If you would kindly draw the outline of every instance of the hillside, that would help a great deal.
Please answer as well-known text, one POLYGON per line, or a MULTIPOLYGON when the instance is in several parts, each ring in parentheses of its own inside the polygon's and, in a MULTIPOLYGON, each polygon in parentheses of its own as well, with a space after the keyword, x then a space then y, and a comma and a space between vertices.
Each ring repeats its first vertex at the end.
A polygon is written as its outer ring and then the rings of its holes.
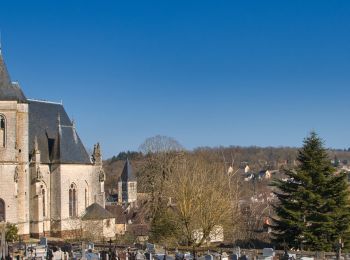
MULTIPOLYGON (((273 170, 277 170, 283 167, 294 167, 298 149, 299 148, 285 147, 247 147, 232 146, 228 147, 215 147, 217 148, 201 147, 190 152, 199 154, 210 161, 223 162, 228 166, 232 166, 236 169, 249 165, 250 169, 255 172, 268 169, 273 170)), ((118 178, 120 177, 124 164, 126 158, 128 157, 135 173, 138 177, 141 168, 144 162, 144 158, 142 154, 138 152, 123 152, 105 161, 103 165, 106 175, 106 179, 105 188, 108 193, 114 193, 117 188, 118 178)), ((329 149, 329 158, 338 162, 343 165, 350 164, 350 151, 338 150, 333 150, 329 149)), ((138 187, 139 192, 143 192, 143 184, 139 182, 138 187)))

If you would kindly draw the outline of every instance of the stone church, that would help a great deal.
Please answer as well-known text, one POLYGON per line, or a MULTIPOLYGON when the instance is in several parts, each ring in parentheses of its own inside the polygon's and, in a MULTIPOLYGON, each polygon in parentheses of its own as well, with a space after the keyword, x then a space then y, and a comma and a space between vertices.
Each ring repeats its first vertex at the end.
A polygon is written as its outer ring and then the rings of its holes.
POLYGON ((104 187, 105 175, 102 169, 102 158, 99 144, 95 145, 93 155, 89 155, 77 133, 75 123, 71 121, 61 103, 33 100, 26 98, 18 83, 12 82, 6 68, 0 48, 0 220, 16 224, 22 237, 56 236, 65 237, 75 230, 79 229, 79 217, 83 215, 85 209, 95 202, 104 207, 104 187))

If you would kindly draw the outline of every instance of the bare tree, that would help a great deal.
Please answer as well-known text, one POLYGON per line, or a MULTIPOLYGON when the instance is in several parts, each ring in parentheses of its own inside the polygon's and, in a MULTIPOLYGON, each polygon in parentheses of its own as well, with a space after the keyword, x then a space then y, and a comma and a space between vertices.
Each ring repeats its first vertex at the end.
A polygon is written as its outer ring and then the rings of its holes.
POLYGON ((233 186, 229 185, 229 177, 226 173, 222 164, 209 163, 202 159, 187 155, 182 161, 178 163, 172 175, 166 179, 166 195, 171 199, 172 203, 169 210, 173 216, 172 218, 176 225, 178 238, 185 238, 183 242, 189 246, 199 246, 206 242, 210 241, 210 236, 220 228, 225 229, 232 225, 231 216, 232 218, 232 198, 233 186))
POLYGON ((155 228, 152 233, 158 237, 160 236, 166 238, 168 233, 172 232, 168 225, 168 220, 164 217, 166 213, 165 210, 166 201, 165 190, 165 181, 173 173, 178 161, 183 157, 184 151, 183 147, 173 138, 158 135, 157 136, 146 139, 144 143, 140 145, 140 150, 145 156, 145 162, 140 172, 139 177, 140 182, 144 183, 145 187, 144 188, 150 195, 150 201, 148 202, 149 210, 149 217, 153 228, 155 228), (160 228, 163 224, 164 228, 160 228))
POLYGON ((206 153, 198 154, 186 153, 180 144, 172 138, 161 136, 155 136, 146 140, 139 148, 146 157, 146 161, 140 175, 148 185, 147 189, 151 196, 149 204, 151 221, 151 230, 155 241, 166 243, 181 242, 190 246, 198 246, 210 240, 210 236, 223 229, 231 229, 236 225, 238 206, 237 184, 232 172, 228 172, 225 165, 220 162, 209 161, 206 153))
POLYGON ((155 154, 173 152, 177 152, 182 151, 185 149, 183 147, 178 141, 171 137, 166 136, 156 135, 157 136, 147 138, 140 146, 139 149, 143 154, 148 154, 150 153, 155 154))

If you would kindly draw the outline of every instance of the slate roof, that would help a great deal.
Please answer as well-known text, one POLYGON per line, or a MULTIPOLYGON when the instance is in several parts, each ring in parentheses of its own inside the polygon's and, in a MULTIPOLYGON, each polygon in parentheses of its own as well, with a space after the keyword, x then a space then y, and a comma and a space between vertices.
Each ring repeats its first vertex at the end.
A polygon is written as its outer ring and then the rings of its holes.
POLYGON ((93 203, 93 204, 86 208, 84 215, 82 216, 82 220, 97 220, 110 219, 115 217, 109 212, 100 205, 97 203, 93 203))
POLYGON ((3 101, 17 101, 21 103, 26 103, 26 98, 23 93, 21 89, 17 83, 12 83, 9 75, 4 61, 1 52, 1 48, 0 51, 0 100, 3 101))
POLYGON ((127 207, 120 205, 112 205, 110 206, 106 206, 106 210, 108 210, 112 215, 115 219, 115 223, 118 224, 122 224, 129 223, 130 220, 132 224, 141 224, 145 222, 144 217, 145 219, 146 212, 145 214, 146 207, 135 208, 131 207, 127 207))
POLYGON ((106 210, 108 210, 112 215, 115 219, 115 223, 118 224, 123 224, 127 222, 127 213, 125 209, 120 205, 116 205, 108 206, 106 204, 106 210))
POLYGON ((128 159, 129 158, 127 158, 120 178, 122 182, 135 181, 136 181, 136 178, 134 174, 130 163, 128 159))
POLYGON ((28 100, 29 106, 29 152, 31 153, 34 148, 34 143, 35 137, 37 137, 38 147, 41 153, 41 163, 50 163, 54 162, 66 164, 91 164, 90 156, 88 154, 75 129, 74 125, 69 118, 62 104, 40 101, 28 100))

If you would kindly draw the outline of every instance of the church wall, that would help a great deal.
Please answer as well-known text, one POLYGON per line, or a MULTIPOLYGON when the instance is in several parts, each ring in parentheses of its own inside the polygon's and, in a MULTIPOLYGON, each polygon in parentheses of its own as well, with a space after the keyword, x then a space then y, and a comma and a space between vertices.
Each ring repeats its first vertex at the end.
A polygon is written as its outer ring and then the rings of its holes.
POLYGON ((96 189, 96 186, 99 186, 98 175, 96 171, 96 167, 92 165, 82 165, 68 164, 64 164, 59 166, 60 170, 60 181, 61 185, 60 189, 61 199, 61 207, 60 216, 62 220, 61 225, 61 230, 70 230, 78 228, 78 223, 69 217, 69 189, 71 184, 74 184, 76 186, 77 198, 77 216, 80 217, 85 211, 86 207, 87 207, 96 201, 96 199, 100 194, 99 190, 96 189), (88 191, 86 201, 85 198, 85 188, 88 191))
POLYGON ((0 113, 5 119, 5 145, 3 145, 3 140, 0 140, 0 172, 1 176, 0 191, 0 197, 5 201, 6 207, 6 220, 9 222, 16 223, 19 229, 19 234, 24 235, 29 234, 29 196, 28 161, 28 104, 19 104, 15 101, 0 101, 0 113))
POLYGON ((51 213, 51 202, 50 204, 51 194, 50 169, 48 165, 36 163, 32 163, 30 167, 30 180, 31 186, 30 197, 30 232, 33 237, 38 237, 44 234, 49 234, 51 227, 50 228, 51 213), (40 170, 42 178, 41 180, 37 180, 37 167, 40 167, 40 170), (45 210, 43 207, 45 201, 45 210), (45 193, 41 192, 45 189, 45 193), (44 209, 45 211, 45 217, 44 214, 44 209))
POLYGON ((16 153, 18 164, 18 204, 17 208, 18 220, 19 224, 18 226, 20 234, 29 234, 29 201, 30 197, 29 190, 29 167, 28 160, 29 162, 28 141, 28 104, 17 104, 17 118, 15 143, 16 153))
POLYGON ((6 209, 5 213, 6 221, 12 223, 16 223, 18 222, 17 213, 17 200, 18 202, 17 194, 16 189, 15 191, 16 185, 14 179, 16 165, 12 164, 5 164, 1 163, 0 166, 0 197, 3 201, 4 199, 6 209))
POLYGON ((4 116, 5 118, 6 125, 5 138, 5 147, 0 147, 0 161, 3 162, 16 162, 17 160, 16 140, 17 130, 17 102, 15 101, 0 101, 0 114, 4 116))

